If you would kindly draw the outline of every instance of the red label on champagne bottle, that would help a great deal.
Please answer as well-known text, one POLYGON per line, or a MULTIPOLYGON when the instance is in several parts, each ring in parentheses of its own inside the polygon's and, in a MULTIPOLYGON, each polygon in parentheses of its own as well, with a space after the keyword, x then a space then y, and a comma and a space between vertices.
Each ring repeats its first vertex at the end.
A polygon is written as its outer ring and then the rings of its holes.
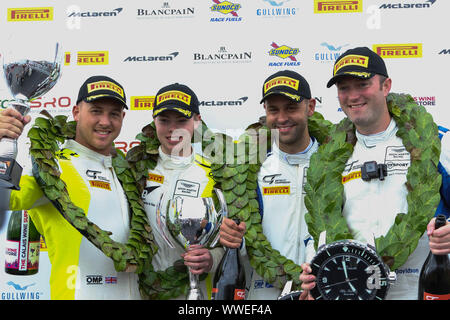
POLYGON ((245 300, 245 289, 235 289, 234 292, 234 300, 245 300))
POLYGON ((446 294, 442 295, 427 293, 428 292, 424 292, 423 300, 450 300, 450 294, 446 294))

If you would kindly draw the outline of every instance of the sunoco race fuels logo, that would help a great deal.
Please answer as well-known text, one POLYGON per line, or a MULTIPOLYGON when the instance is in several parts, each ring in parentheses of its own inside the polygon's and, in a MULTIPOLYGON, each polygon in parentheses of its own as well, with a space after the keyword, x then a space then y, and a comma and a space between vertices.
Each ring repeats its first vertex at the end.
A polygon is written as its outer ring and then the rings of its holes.
POLYGON ((239 17, 237 11, 241 8, 241 4, 234 3, 227 1, 212 0, 215 4, 210 7, 211 12, 217 12, 228 16, 226 17, 214 17, 210 19, 210 22, 233 22, 242 21, 242 17, 239 17), (232 15, 230 16, 227 15, 232 15))
POLYGON ((279 46, 274 42, 273 41, 271 45, 272 49, 267 53, 272 57, 272 56, 277 57, 283 59, 288 59, 291 61, 289 62, 271 62, 270 61, 269 66, 300 66, 301 63, 297 60, 295 56, 301 51, 297 48, 292 48, 286 45, 279 46))

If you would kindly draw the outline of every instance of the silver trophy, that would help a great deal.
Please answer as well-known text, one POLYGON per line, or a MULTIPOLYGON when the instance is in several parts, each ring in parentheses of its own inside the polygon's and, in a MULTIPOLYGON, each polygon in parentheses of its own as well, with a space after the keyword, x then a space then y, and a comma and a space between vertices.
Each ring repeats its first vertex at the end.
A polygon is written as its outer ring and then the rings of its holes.
MULTIPOLYGON (((196 198, 185 196, 175 196, 169 200, 164 200, 164 193, 161 197, 156 211, 157 215, 157 229, 163 238, 172 249, 177 245, 187 251, 190 245, 197 244, 201 245, 208 249, 212 248, 217 244, 219 237, 219 231, 223 217, 227 215, 227 209, 225 199, 220 189, 214 189, 220 208, 216 208, 213 198, 196 198)), ((187 300, 203 300, 205 299, 200 289, 198 276, 189 272, 189 278, 190 288, 188 293, 187 300)))
MULTIPOLYGON (((25 116, 30 110, 29 102, 44 95, 55 85, 61 73, 62 52, 58 42, 56 46, 55 52, 51 48, 44 56, 36 57, 32 60, 18 57, 15 53, 3 53, 2 60, 4 75, 6 84, 15 100, 8 104, 25 116)), ((15 161, 17 154, 17 140, 3 137, 0 141, 0 172, 0 187, 9 188, 18 190, 22 167, 15 161)))

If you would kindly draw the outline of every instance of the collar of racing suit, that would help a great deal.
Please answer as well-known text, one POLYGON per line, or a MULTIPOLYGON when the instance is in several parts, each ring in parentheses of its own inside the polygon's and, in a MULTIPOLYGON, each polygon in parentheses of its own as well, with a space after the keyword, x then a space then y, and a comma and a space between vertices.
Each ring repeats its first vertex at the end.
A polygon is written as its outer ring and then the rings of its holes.
POLYGON ((190 156, 185 157, 175 156, 168 155, 163 152, 161 146, 160 146, 158 150, 161 165, 166 169, 181 169, 189 167, 194 161, 195 157, 195 155, 193 151, 190 156))
POLYGON ((102 163, 105 168, 112 168, 112 159, 111 155, 107 156, 103 155, 92 150, 80 144, 74 140, 70 139, 69 139, 64 143, 63 147, 82 155, 94 160, 99 161, 97 162, 102 163))
POLYGON ((396 129, 397 127, 395 122, 393 118, 391 118, 391 120, 386 130, 379 133, 374 134, 370 135, 364 135, 360 133, 356 130, 356 136, 358 141, 359 141, 368 148, 372 148, 376 146, 379 142, 385 141, 391 137, 396 133, 396 129))
POLYGON ((275 142, 272 147, 272 153, 277 156, 283 161, 290 165, 297 165, 301 164, 308 163, 310 158, 313 153, 317 150, 318 146, 317 140, 315 138, 311 137, 310 142, 307 148, 303 151, 295 154, 291 154, 281 151, 275 142))

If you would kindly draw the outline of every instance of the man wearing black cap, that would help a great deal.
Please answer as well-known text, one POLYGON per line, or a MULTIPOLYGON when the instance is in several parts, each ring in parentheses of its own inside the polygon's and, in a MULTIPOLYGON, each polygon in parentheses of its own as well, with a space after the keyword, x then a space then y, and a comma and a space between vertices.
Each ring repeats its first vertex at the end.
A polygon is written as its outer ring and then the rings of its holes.
MULTIPOLYGON (((271 75, 264 81, 261 101, 264 105, 266 113, 266 124, 278 138, 278 143, 274 143, 258 174, 258 189, 260 197, 263 232, 270 242, 271 246, 287 258, 299 264, 304 262, 310 236, 304 218, 306 210, 303 199, 304 194, 303 188, 310 157, 318 149, 318 141, 308 133, 308 118, 313 115, 315 108, 315 100, 311 96, 309 84, 300 74, 289 70, 284 70, 271 75)), ((266 282, 253 270, 248 298, 252 300, 269 299, 277 299, 282 291, 266 282)), ((221 244, 230 247, 240 247, 245 231, 245 222, 237 226, 231 219, 224 219, 221 230, 221 244)))
MULTIPOLYGON (((73 109, 73 116, 77 123, 75 139, 66 141, 57 156, 61 174, 60 178, 65 182, 70 197, 73 203, 84 210, 89 220, 95 223, 101 228, 112 232, 112 239, 123 243, 127 241, 129 230, 129 211, 127 199, 112 166, 111 149, 115 138, 119 135, 126 108, 126 97, 123 87, 113 79, 105 76, 95 76, 87 79, 80 88, 76 105, 73 109)), ((52 265, 50 279, 51 299, 140 299, 136 274, 115 271, 113 262, 69 224, 44 195, 34 177, 30 160, 21 177, 19 191, 0 190, 9 200, 1 203, 2 209, 27 210, 40 233, 44 236, 49 249, 49 258, 52 265)), ((0 115, 0 130, 3 136, 15 138, 22 132, 24 126, 30 119, 24 118, 9 108, 0 115)))
MULTIPOLYGON (((407 174, 413 160, 400 137, 395 134, 399 131, 399 126, 389 112, 386 98, 390 92, 392 81, 389 77, 383 59, 367 47, 357 47, 342 54, 334 65, 333 75, 326 87, 336 84, 339 102, 343 111, 356 128, 356 142, 353 153, 347 161, 341 177, 344 189, 342 214, 355 239, 373 244, 374 238, 388 235, 398 213, 408 213, 408 203, 407 174), (377 175, 367 176, 367 167, 374 163, 379 168, 385 167, 385 174, 380 171, 377 175)), ((430 222, 427 239, 427 232, 419 234, 417 247, 412 247, 406 262, 396 270, 397 280, 389 290, 386 299, 417 299, 419 272, 430 248, 440 250, 439 254, 450 252, 450 225, 433 232, 430 222)), ((311 270, 308 264, 303 264, 303 273, 300 278, 304 292, 301 298, 306 298, 309 291, 315 285, 313 276, 308 274, 311 270)), ((446 134, 442 140, 443 151, 441 155, 442 170, 449 172, 450 164, 443 161, 446 153, 448 160, 450 135, 446 134)), ((447 198, 450 199, 450 194, 447 188, 447 198)), ((405 241, 405 246, 410 245, 405 241)))
MULTIPOLYGON (((162 88, 156 93, 153 114, 157 137, 161 144, 158 150, 158 158, 156 167, 148 172, 148 177, 146 187, 142 195, 146 212, 153 230, 157 230, 157 215, 156 211, 159 202, 166 203, 173 196, 177 195, 189 197, 211 197, 215 182, 210 175, 210 163, 199 155, 194 153, 191 143, 191 139, 196 128, 201 125, 201 118, 199 110, 199 102, 195 93, 186 85, 175 83, 162 88)), ((159 250, 152 261, 155 271, 164 270, 171 266, 182 257, 185 264, 193 274, 213 273, 223 254, 223 248, 209 250, 198 245, 191 245, 188 254, 178 247, 172 249, 158 232, 154 232, 155 240, 159 250)), ((200 284, 203 295, 206 299, 212 294, 206 290, 211 284, 207 285, 213 278, 209 277, 200 284)))

